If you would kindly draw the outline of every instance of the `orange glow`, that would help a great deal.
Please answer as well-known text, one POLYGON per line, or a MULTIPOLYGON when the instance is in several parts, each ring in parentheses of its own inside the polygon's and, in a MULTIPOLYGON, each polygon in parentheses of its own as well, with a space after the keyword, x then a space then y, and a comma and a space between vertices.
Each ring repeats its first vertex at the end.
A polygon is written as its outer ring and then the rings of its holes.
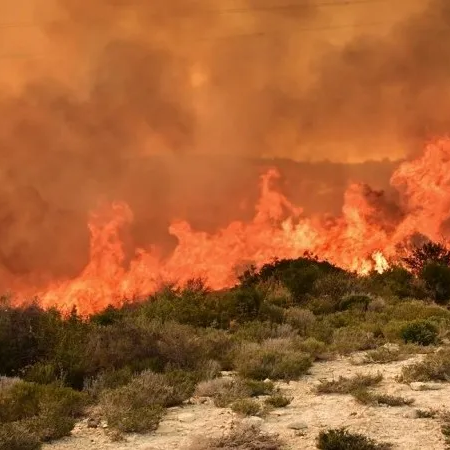
MULTIPOLYGON (((389 204, 382 193, 378 193, 363 185, 351 184, 346 191, 342 213, 339 217, 305 217, 300 208, 292 204, 274 185, 279 175, 274 168, 261 177, 260 198, 256 206, 253 220, 248 223, 234 221, 214 235, 193 229, 188 222, 172 222, 169 230, 178 240, 178 245, 168 259, 159 258, 156 247, 137 251, 131 261, 126 260, 121 236, 133 220, 133 213, 126 204, 116 203, 92 213, 89 225, 91 237, 89 263, 77 278, 51 284, 35 293, 43 307, 55 306, 64 311, 76 306, 81 314, 91 314, 111 304, 120 305, 122 301, 141 298, 153 292, 164 282, 174 282, 181 285, 193 278, 203 278, 211 288, 216 289, 232 286, 236 281, 236 266, 251 262, 258 267, 274 258, 296 258, 308 251, 343 268, 363 274, 373 270, 381 272, 389 267, 388 261, 396 256, 398 247, 414 234, 420 233, 434 240, 439 240, 450 210, 450 139, 443 139, 427 146, 421 157, 400 165, 391 178, 391 184, 401 195, 400 205, 389 204)), ((17 304, 33 290, 27 285, 13 300, 17 304)))

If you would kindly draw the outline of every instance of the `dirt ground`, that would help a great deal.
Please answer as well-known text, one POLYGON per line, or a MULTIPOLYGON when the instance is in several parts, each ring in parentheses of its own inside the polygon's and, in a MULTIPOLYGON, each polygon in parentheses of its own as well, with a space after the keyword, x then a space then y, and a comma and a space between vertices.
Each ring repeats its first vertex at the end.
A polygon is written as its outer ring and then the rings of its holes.
MULTIPOLYGON (((319 432, 324 429, 345 426, 351 431, 360 432, 382 441, 392 442, 395 449, 414 450, 435 450, 444 449, 439 420, 416 418, 415 411, 419 409, 450 409, 450 383, 439 385, 430 390, 414 390, 411 386, 398 383, 395 379, 405 364, 409 364, 422 357, 416 356, 406 361, 385 364, 355 365, 355 355, 351 358, 345 358, 314 364, 309 374, 297 382, 277 384, 286 395, 294 399, 288 407, 274 410, 264 419, 255 418, 243 419, 250 423, 260 424, 262 430, 278 434, 286 443, 288 449, 298 449, 311 450, 316 448, 315 440, 319 432), (375 407, 358 404, 350 395, 317 395, 314 387, 324 379, 331 379, 341 376, 350 376, 360 373, 366 374, 382 372, 384 378, 376 391, 415 399, 413 406, 395 407, 375 407)), ((187 406, 171 408, 156 432, 146 435, 126 435, 126 441, 118 442, 111 442, 107 428, 88 428, 86 420, 77 424, 71 436, 55 443, 45 445, 43 450, 160 450, 187 449, 197 436, 216 436, 227 432, 233 424, 242 419, 228 409, 216 408, 210 401, 195 398, 187 406)))

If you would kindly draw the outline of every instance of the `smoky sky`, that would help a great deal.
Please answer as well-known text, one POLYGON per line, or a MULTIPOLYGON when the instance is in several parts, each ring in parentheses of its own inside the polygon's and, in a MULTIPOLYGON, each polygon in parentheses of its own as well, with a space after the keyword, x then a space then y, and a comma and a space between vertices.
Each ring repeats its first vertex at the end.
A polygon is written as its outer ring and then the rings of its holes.
POLYGON ((378 169, 361 168, 357 174, 346 162, 412 155, 430 136, 448 132, 450 72, 450 6, 446 0, 424 1, 424 10, 396 24, 388 34, 374 34, 360 28, 345 45, 311 46, 308 35, 297 31, 329 22, 329 16, 311 0, 295 7, 274 8, 274 2, 249 0, 221 5, 207 1, 171 0, 161 2, 102 0, 86 3, 75 0, 48 0, 48 7, 59 16, 54 20, 42 19, 40 30, 49 42, 42 69, 23 74, 25 80, 19 91, 0 90, 0 261, 11 272, 25 274, 37 269, 57 275, 76 274, 87 260, 89 238, 86 226, 89 211, 102 201, 127 200, 135 215, 133 234, 135 245, 164 244, 170 249, 176 244, 166 228, 173 219, 190 219, 197 228, 212 230, 238 217, 250 218, 263 157, 303 160, 332 160, 341 163, 334 166, 294 166, 289 162, 286 186, 301 206, 314 204, 313 193, 329 189, 317 209, 339 210, 339 199, 349 178, 369 178, 382 187, 387 184, 389 163, 380 163, 378 169))

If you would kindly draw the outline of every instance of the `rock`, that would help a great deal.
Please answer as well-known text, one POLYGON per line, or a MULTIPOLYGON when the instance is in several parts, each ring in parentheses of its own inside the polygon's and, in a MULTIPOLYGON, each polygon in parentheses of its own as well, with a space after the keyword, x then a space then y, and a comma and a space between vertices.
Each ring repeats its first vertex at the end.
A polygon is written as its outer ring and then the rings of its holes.
POLYGON ((87 421, 87 427, 90 428, 98 428, 98 427, 100 424, 100 420, 95 418, 89 418, 87 421))
POLYGON ((397 352, 395 351, 400 351, 400 346, 397 344, 391 343, 387 343, 382 346, 382 347, 390 351, 392 351, 397 352))
POLYGON ((308 425, 304 422, 294 422, 289 425, 288 426, 289 429, 298 430, 304 430, 308 428, 308 425))
POLYGON ((242 424, 243 424, 254 427, 260 427, 264 421, 263 420, 262 418, 256 417, 249 417, 242 420, 242 424))
POLYGON ((405 418, 414 419, 418 418, 418 414, 416 410, 412 409, 414 410, 409 410, 403 414, 404 419, 405 418))
POLYGON ((178 415, 178 421, 188 423, 195 421, 196 417, 194 414, 190 413, 183 413, 178 415))
POLYGON ((269 379, 267 377, 264 381, 264 383, 270 383, 273 382, 269 379))
POLYGON ((351 363, 354 365, 361 365, 365 364, 365 357, 363 356, 355 356, 351 358, 351 363))
POLYGON ((411 383, 410 384, 410 388, 415 391, 437 390, 439 390, 443 388, 442 384, 436 383, 431 383, 417 382, 413 382, 411 383))

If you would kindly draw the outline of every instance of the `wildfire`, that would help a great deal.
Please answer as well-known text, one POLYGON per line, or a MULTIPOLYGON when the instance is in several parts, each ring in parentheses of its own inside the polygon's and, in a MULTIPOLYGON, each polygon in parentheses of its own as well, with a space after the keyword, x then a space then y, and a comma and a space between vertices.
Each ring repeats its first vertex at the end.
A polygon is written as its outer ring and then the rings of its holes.
POLYGON ((247 261, 259 266, 275 258, 296 258, 308 251, 343 268, 365 274, 373 270, 383 273, 389 266, 388 261, 396 256, 399 247, 414 235, 421 234, 435 240, 442 237, 442 229, 450 214, 450 139, 443 139, 427 146, 421 157, 401 164, 391 178, 391 185, 400 193, 400 204, 393 204, 386 199, 383 193, 377 192, 364 185, 350 184, 345 195, 342 213, 339 217, 305 217, 301 208, 294 205, 274 187, 279 174, 274 168, 261 177, 261 192, 253 220, 248 223, 234 221, 214 235, 194 229, 186 222, 173 222, 168 231, 178 239, 178 244, 171 256, 164 259, 158 256, 157 248, 138 249, 130 262, 126 259, 121 235, 133 220, 133 213, 126 204, 116 203, 93 213, 89 225, 91 237, 89 263, 76 279, 49 283, 47 287, 36 292, 29 285, 15 297, 14 302, 21 303, 26 295, 33 291, 43 307, 55 306, 64 311, 76 306, 81 314, 95 313, 110 304, 119 305, 125 300, 140 298, 153 292, 164 282, 183 284, 190 279, 203 278, 212 289, 219 289, 233 285, 236 280, 236 267, 247 261))

